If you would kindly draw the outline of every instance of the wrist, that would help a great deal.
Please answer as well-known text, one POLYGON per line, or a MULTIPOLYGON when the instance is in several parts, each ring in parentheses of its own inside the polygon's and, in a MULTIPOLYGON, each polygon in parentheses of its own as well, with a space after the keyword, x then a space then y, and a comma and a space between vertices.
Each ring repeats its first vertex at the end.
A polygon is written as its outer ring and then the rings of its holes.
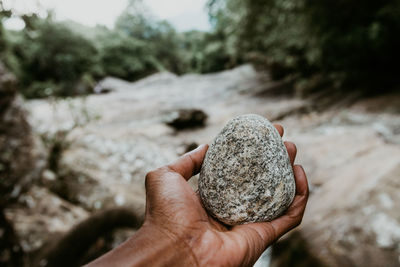
POLYGON ((134 267, 139 266, 199 266, 193 254, 191 249, 184 240, 166 229, 145 223, 132 237, 115 249, 88 265, 91 266, 130 266, 134 267))
POLYGON ((160 227, 156 225, 145 223, 136 234, 129 239, 123 246, 127 246, 132 254, 131 266, 198 266, 196 259, 193 254, 191 248, 186 241, 183 236, 180 236, 171 231, 166 227, 160 227))

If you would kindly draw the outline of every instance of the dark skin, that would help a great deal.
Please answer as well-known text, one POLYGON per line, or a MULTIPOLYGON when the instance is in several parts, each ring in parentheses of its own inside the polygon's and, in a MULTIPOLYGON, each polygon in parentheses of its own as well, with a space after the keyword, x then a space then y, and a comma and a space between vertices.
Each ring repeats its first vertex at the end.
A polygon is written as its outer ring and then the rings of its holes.
MULTIPOLYGON (((219 222, 207 214, 201 203, 199 196, 186 181, 199 172, 208 146, 204 145, 186 154, 173 163, 148 173, 146 177, 146 211, 145 222, 135 235, 120 246, 93 262, 88 266, 252 266, 264 251, 268 247, 286 233, 300 224, 304 213, 308 197, 308 187, 306 175, 302 167, 294 164, 297 150, 295 145, 290 142, 284 142, 292 164, 296 182, 296 194, 293 202, 286 212, 280 217, 270 222, 252 223, 230 227, 219 222)), ((283 135, 283 126, 275 125, 281 136, 283 135)))

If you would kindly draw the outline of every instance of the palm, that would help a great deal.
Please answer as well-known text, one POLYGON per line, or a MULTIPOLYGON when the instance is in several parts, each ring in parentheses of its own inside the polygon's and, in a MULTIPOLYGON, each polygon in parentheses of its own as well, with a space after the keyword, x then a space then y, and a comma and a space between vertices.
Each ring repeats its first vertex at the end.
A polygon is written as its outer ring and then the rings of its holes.
MULTIPOLYGON (((164 180, 165 184, 161 184, 164 188, 164 192, 169 192, 166 194, 162 193, 157 195, 161 203, 173 203, 172 205, 164 206, 162 219, 158 214, 158 219, 169 225, 175 229, 169 229, 174 232, 186 232, 189 228, 191 232, 196 231, 197 235, 202 236, 205 247, 198 250, 207 252, 207 257, 216 258, 227 259, 232 257, 228 255, 233 251, 241 251, 239 244, 246 244, 235 239, 230 233, 228 227, 218 222, 206 213, 202 205, 199 197, 181 175, 177 173, 170 173, 168 180, 164 180), (172 190, 175 193, 171 194, 172 190)), ((157 202, 152 207, 152 214, 157 213, 157 202)), ((198 255, 197 258, 204 258, 204 255, 198 255)), ((228 265, 226 263, 222 265, 228 265)))

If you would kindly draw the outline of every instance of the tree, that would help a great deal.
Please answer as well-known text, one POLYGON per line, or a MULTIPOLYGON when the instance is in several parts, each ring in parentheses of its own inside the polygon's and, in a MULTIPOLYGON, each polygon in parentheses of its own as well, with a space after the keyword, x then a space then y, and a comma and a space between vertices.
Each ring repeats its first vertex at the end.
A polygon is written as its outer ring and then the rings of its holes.
POLYGON ((97 52, 93 44, 80 35, 73 32, 61 23, 54 22, 49 16, 47 19, 41 19, 34 15, 23 17, 26 25, 25 29, 19 34, 12 48, 14 53, 20 63, 21 73, 17 73, 18 77, 23 89, 23 93, 28 97, 38 97, 50 94, 65 95, 73 95, 75 86, 85 73, 89 73, 95 62, 97 52))
POLYGON ((149 49, 148 51, 152 54, 153 58, 158 62, 158 66, 162 69, 168 70, 179 74, 184 72, 183 64, 180 53, 180 40, 178 35, 170 23, 163 21, 157 21, 146 7, 141 0, 130 0, 127 9, 118 17, 116 24, 116 30, 134 39, 145 42, 149 49))
POLYGON ((396 84, 398 73, 394 67, 400 58, 398 47, 400 43, 398 36, 400 32, 400 2, 396 0, 378 1, 357 1, 278 0, 265 1, 261 0, 210 0, 208 4, 211 20, 215 26, 215 30, 220 32, 224 37, 224 42, 231 58, 241 58, 248 59, 251 55, 270 69, 274 78, 278 79, 287 78, 317 87, 332 87, 343 90, 350 88, 358 88, 365 92, 387 90, 392 89, 396 84))
POLYGON ((151 49, 145 41, 129 37, 122 33, 114 32, 110 32, 108 35, 103 37, 100 41, 101 45, 100 50, 100 61, 104 75, 113 76, 132 81, 142 78, 147 75, 154 73, 162 69, 161 64, 157 61, 152 52, 151 49))

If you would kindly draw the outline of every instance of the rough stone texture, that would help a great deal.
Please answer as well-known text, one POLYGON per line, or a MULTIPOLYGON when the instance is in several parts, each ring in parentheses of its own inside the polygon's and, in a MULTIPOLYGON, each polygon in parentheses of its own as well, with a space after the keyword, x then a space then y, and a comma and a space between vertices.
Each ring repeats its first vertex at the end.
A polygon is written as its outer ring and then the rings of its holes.
POLYGON ((27 121, 27 115, 21 97, 17 94, 15 78, 5 70, 0 61, 0 206, 6 206, 18 198, 20 194, 29 188, 31 184, 39 178, 44 168, 46 155, 38 137, 33 134, 30 126, 27 121))
POLYGON ((5 217, 4 209, 15 202, 23 193, 31 187, 34 182, 38 180, 44 168, 46 161, 46 154, 37 136, 33 134, 26 118, 27 114, 23 106, 22 98, 18 95, 16 87, 16 81, 13 75, 8 72, 0 61, 0 266, 19 266, 23 265, 24 259, 23 252, 18 235, 14 228, 14 222, 5 217))
POLYGON ((201 170, 199 184, 199 190, 202 201, 208 212, 221 221, 230 225, 272 220, 282 214, 292 202, 295 194, 295 183, 292 169, 286 149, 278 132, 268 120, 258 115, 251 114, 236 117, 227 124, 213 142, 208 151, 201 170))
POLYGON ((19 200, 19 202, 7 208, 5 213, 7 218, 12 221, 20 239, 25 253, 31 253, 38 249, 47 242, 56 236, 58 236, 67 231, 79 221, 85 219, 90 215, 87 211, 80 207, 66 201, 44 188, 33 185, 19 200))

